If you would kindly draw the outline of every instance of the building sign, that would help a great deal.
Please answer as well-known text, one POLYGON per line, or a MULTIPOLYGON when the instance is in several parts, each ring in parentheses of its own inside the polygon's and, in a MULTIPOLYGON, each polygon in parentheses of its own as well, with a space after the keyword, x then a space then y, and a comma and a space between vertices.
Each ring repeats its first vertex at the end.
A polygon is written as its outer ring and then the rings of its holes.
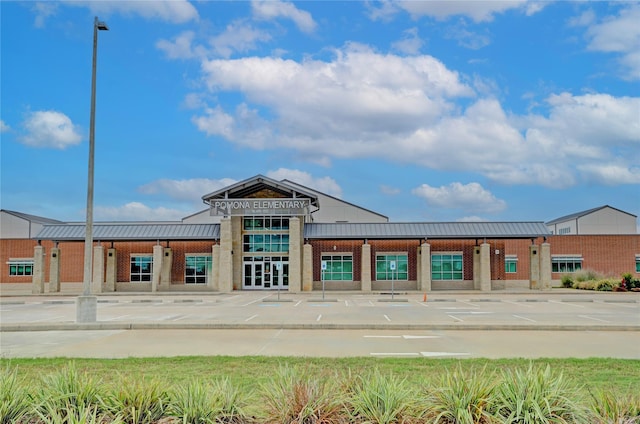
POLYGON ((214 216, 264 216, 283 215, 298 216, 306 214, 310 203, 310 199, 292 199, 279 198, 277 199, 214 199, 209 201, 210 207, 210 214, 214 216))

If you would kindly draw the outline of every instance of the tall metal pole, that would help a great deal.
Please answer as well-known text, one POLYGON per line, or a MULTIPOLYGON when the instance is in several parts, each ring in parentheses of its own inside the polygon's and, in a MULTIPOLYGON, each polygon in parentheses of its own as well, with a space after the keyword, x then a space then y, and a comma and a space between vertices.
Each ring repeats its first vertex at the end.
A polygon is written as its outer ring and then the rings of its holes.
POLYGON ((93 35, 93 51, 92 74, 91 96, 90 119, 88 175, 86 217, 85 243, 84 250, 84 265, 82 298, 78 299, 77 322, 92 322, 96 321, 96 307, 97 301, 91 297, 93 242, 93 219, 94 175, 95 135, 95 113, 96 91, 97 46, 98 38, 98 30, 108 30, 107 26, 104 22, 100 22, 95 16, 93 35))

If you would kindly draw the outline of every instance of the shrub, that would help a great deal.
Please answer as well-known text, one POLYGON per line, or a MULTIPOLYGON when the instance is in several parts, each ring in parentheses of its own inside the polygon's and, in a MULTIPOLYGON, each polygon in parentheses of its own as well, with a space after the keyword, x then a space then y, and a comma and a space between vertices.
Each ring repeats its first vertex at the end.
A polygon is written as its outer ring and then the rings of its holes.
POLYGON ((593 416, 593 422, 599 424, 636 424, 640 423, 640 395, 632 390, 628 391, 626 395, 620 396, 615 396, 609 391, 599 390, 591 394, 591 401, 590 405, 593 416))
POLYGON ((169 399, 168 393, 164 390, 159 382, 146 382, 137 380, 133 380, 121 377, 116 390, 107 397, 106 402, 109 410, 114 416, 118 416, 125 424, 150 424, 165 416, 165 414, 169 399))
POLYGON ((580 271, 573 273, 573 277, 576 282, 590 281, 595 280, 599 280, 604 278, 604 276, 596 271, 588 269, 581 269, 580 271))
POLYGON ((611 280, 605 279, 601 280, 599 280, 596 285, 595 290, 600 291, 613 291, 614 288, 619 286, 619 282, 611 280))
POLYGON ((376 370, 365 376, 358 376, 349 389, 348 404, 350 412, 354 421, 360 423, 371 423, 382 424, 405 423, 422 415, 418 410, 414 394, 407 386, 406 380, 401 380, 393 376, 383 376, 376 370))
POLYGON ((590 280, 588 281, 584 281, 576 282, 574 286, 575 288, 585 290, 595 290, 597 283, 598 282, 594 280, 590 280))
POLYGON ((566 274, 564 275, 563 275, 561 279, 562 287, 567 288, 573 288, 574 284, 574 283, 573 279, 571 275, 566 274))
POLYGON ((32 404, 32 400, 25 385, 23 380, 18 380, 16 369, 11 370, 8 366, 4 370, 0 371, 0 424, 10 424, 15 423, 26 417, 31 410, 32 404))
POLYGON ((341 394, 335 385, 325 380, 313 379, 289 367, 281 367, 275 377, 267 383, 261 386, 265 403, 265 420, 269 423, 292 424, 325 424, 346 422, 346 414, 341 402, 341 394))
POLYGON ((168 408, 170 415, 179 418, 183 424, 200 424, 213 423, 217 412, 216 399, 212 392, 211 387, 201 381, 195 380, 185 385, 176 387, 170 395, 170 402, 168 408))
POLYGON ((566 381, 561 374, 553 374, 549 366, 543 369, 535 369, 530 365, 526 371, 520 370, 507 370, 502 373, 502 381, 497 387, 495 402, 492 408, 494 414, 501 423, 535 424, 540 423, 556 424, 579 423, 588 422, 586 418, 586 411, 573 400, 581 398, 579 388, 566 381))
POLYGON ((478 424, 491 422, 491 415, 487 407, 492 403, 495 376, 487 376, 485 372, 477 373, 465 373, 460 367, 455 371, 448 371, 441 379, 438 386, 428 391, 427 398, 427 418, 434 424, 446 424, 450 423, 465 424, 478 424))

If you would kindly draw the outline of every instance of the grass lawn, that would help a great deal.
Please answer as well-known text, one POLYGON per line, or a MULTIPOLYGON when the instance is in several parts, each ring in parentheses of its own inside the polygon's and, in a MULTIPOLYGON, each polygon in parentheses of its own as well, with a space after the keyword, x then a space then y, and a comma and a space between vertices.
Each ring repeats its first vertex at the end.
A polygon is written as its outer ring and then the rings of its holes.
POLYGON ((31 381, 38 381, 42 376, 59 370, 69 363, 74 363, 78 371, 86 372, 105 383, 116 381, 120 374, 134 380, 159 380, 169 384, 184 384, 195 379, 210 380, 227 377, 236 385, 242 388, 251 389, 270 380, 281 366, 287 365, 317 376, 349 373, 353 375, 366 374, 376 368, 383 374, 392 374, 416 385, 427 385, 438 380, 445 370, 457 368, 460 364, 463 370, 484 370, 498 374, 501 370, 517 368, 525 369, 531 364, 537 367, 549 365, 554 372, 561 372, 566 377, 584 388, 585 392, 600 389, 619 394, 640 392, 640 361, 598 358, 588 359, 541 359, 537 360, 519 359, 492 360, 486 359, 459 359, 391 358, 314 358, 292 357, 234 357, 214 356, 204 357, 140 358, 118 359, 74 359, 62 358, 40 359, 0 359, 0 366, 16 369, 19 376, 31 381))

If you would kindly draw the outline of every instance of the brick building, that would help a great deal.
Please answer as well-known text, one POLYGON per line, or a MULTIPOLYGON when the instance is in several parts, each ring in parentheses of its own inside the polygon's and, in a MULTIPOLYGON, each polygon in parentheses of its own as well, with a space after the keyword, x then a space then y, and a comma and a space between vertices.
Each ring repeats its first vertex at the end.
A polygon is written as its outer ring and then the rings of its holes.
MULTIPOLYGON (((514 288, 548 289, 559 281, 563 273, 589 268, 612 275, 640 270, 640 236, 636 234, 594 235, 552 235, 544 222, 480 222, 392 223, 387 217, 289 181, 277 181, 259 175, 202 197, 209 208, 176 222, 95 223, 93 227, 93 267, 92 292, 133 291, 147 292, 180 291, 286 290, 293 292, 327 289, 332 290, 387 291, 391 289, 424 291, 461 289, 487 291, 514 288)), ((2 211, 0 241, 1 283, 29 284, 34 293, 60 291, 61 283, 82 286, 85 225, 62 222, 11 211, 2 211)))

